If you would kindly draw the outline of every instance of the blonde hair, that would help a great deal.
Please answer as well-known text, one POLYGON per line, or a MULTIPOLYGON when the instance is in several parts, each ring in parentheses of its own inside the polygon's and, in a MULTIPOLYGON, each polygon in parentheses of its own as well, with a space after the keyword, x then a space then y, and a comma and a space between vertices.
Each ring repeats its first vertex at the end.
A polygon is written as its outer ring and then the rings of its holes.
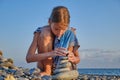
POLYGON ((51 14, 50 18, 49 18, 51 21, 52 22, 58 23, 65 26, 68 26, 70 22, 70 16, 69 12, 67 8, 63 6, 56 6, 58 7, 54 7, 51 14))

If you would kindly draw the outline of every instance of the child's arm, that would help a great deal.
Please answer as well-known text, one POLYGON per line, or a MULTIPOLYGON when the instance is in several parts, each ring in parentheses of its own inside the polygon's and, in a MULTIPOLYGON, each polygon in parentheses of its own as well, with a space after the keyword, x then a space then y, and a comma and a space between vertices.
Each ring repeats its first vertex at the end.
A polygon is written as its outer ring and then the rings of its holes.
POLYGON ((72 42, 74 42, 74 46, 73 44, 68 47, 69 54, 68 57, 71 62, 75 64, 78 64, 80 62, 80 58, 79 54, 78 49, 80 46, 77 41, 77 40, 74 39, 77 39, 75 35, 76 35, 76 28, 71 27, 71 31, 74 33, 74 37, 72 39, 74 40, 72 42))
POLYGON ((37 54, 35 53, 37 48, 37 42, 38 38, 37 40, 39 33, 35 33, 34 36, 33 40, 29 48, 28 52, 26 56, 26 60, 28 63, 32 62, 36 62, 46 59, 50 57, 57 56, 57 54, 53 51, 49 52, 45 52, 45 54, 40 53, 42 54, 37 54))
POLYGON ((80 61, 79 53, 78 50, 74 50, 73 46, 71 47, 69 47, 68 50, 69 52, 68 57, 69 61, 70 61, 75 64, 78 64, 80 61))

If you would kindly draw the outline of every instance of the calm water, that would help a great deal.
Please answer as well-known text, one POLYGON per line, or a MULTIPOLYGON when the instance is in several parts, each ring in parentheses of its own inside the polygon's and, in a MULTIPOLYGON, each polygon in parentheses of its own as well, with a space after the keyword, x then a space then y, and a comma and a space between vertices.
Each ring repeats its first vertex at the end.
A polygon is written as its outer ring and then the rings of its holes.
POLYGON ((104 75, 113 75, 120 76, 120 69, 78 69, 79 73, 82 74, 91 74, 104 75))

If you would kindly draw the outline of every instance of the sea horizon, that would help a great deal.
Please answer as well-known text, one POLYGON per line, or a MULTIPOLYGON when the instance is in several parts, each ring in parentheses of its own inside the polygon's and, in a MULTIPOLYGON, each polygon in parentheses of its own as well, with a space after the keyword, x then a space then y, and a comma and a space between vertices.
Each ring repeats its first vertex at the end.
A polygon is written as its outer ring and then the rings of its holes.
POLYGON ((84 74, 97 75, 103 75, 114 76, 112 75, 116 76, 120 76, 120 68, 78 68, 78 70, 80 74, 84 74))

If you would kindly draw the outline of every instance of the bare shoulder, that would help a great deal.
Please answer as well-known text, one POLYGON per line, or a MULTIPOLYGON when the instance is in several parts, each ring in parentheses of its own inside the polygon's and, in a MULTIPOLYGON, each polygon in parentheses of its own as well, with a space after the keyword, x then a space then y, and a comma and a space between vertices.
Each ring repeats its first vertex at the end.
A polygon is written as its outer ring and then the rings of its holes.
POLYGON ((50 26, 46 25, 48 26, 46 26, 42 29, 41 34, 45 36, 45 35, 48 36, 46 35, 51 35, 51 31, 50 26))
POLYGON ((76 28, 72 27, 71 26, 71 30, 76 36, 76 28))
POLYGON ((36 39, 40 34, 40 32, 36 32, 35 34, 34 32, 34 39, 36 39))
POLYGON ((49 25, 45 25, 47 26, 44 26, 43 31, 46 32, 50 32, 51 30, 49 25))

